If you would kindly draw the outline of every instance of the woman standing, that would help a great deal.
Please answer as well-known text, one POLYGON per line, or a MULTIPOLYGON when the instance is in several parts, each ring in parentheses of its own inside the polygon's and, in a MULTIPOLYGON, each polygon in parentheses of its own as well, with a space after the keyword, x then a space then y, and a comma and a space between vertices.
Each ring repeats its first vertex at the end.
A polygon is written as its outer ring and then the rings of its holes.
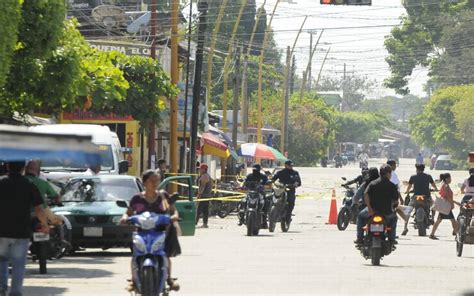
MULTIPOLYGON (((449 185, 451 182, 451 177, 450 173, 440 174, 440 178, 443 184, 439 192, 441 197, 451 203, 451 209, 455 208, 454 207, 453 192, 449 185)), ((453 234, 456 235, 458 230, 458 224, 454 217, 452 210, 446 215, 439 213, 437 220, 433 226, 432 231, 429 238, 435 240, 439 239, 434 235, 437 229, 442 220, 447 219, 451 221, 453 229, 453 234)))
POLYGON ((462 201, 462 203, 464 203, 469 202, 473 197, 474 199, 474 168, 470 168, 469 171, 470 177, 466 179, 465 180, 462 185, 461 189, 461 193, 465 195, 462 201))

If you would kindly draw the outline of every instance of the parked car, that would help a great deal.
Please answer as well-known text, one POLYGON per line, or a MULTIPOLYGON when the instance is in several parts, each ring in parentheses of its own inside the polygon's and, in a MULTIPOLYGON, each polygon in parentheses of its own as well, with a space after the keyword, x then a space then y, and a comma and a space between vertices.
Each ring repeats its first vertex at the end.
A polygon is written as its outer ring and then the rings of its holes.
POLYGON ((132 176, 116 175, 100 175, 96 176, 77 177, 70 180, 65 186, 62 197, 63 205, 52 209, 54 213, 66 216, 70 221, 72 225, 72 235, 71 242, 74 249, 83 248, 100 248, 105 249, 115 247, 130 247, 132 242, 132 237, 133 227, 129 227, 118 225, 121 217, 127 209, 128 203, 134 195, 142 191, 143 187, 141 181, 137 178, 132 176))
POLYGON ((439 155, 435 163, 434 169, 437 170, 451 170, 454 168, 454 164, 451 161, 451 156, 449 155, 439 155))

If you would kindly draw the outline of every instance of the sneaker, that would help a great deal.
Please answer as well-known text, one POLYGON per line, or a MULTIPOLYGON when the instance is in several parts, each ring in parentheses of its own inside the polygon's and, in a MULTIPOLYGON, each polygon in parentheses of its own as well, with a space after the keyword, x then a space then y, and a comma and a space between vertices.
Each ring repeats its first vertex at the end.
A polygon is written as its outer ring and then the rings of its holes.
POLYGON ((402 236, 406 236, 408 232, 408 229, 404 229, 402 233, 402 236))
POLYGON ((207 224, 205 224, 201 226, 203 227, 201 228, 207 228, 205 229, 209 228, 207 224))
POLYGON ((355 243, 358 247, 359 246, 363 244, 363 240, 359 239, 358 239, 354 241, 354 245, 355 243))

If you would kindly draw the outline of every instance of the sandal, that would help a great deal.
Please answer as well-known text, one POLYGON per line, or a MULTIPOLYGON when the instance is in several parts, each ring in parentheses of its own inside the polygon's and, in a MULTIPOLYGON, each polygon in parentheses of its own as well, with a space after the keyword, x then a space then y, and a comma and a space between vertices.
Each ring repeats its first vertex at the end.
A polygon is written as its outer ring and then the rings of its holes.
POLYGON ((439 240, 439 238, 433 235, 430 235, 429 238, 433 240, 439 240))
POLYGON ((176 292, 180 290, 180 286, 174 279, 170 278, 167 281, 167 283, 169 287, 170 291, 176 291, 176 292))

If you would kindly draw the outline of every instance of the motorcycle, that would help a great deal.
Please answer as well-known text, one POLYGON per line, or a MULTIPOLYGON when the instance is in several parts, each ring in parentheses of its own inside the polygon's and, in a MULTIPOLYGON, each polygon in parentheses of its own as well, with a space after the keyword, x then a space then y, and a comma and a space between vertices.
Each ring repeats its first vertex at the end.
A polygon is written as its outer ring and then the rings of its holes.
POLYGON ((432 219, 431 215, 429 199, 425 196, 421 195, 416 195, 411 198, 414 202, 414 206, 415 210, 413 216, 414 220, 414 226, 418 231, 418 236, 426 236, 426 231, 432 223, 432 219))
POLYGON ((62 258, 65 254, 71 250, 71 237, 72 229, 71 224, 67 218, 63 216, 59 216, 63 222, 49 226, 49 234, 47 234, 40 232, 41 226, 39 221, 36 217, 32 221, 33 235, 32 233, 30 250, 33 262, 38 261, 40 274, 47 274, 47 260, 56 260, 62 258))
MULTIPOLYGON (((227 217, 230 214, 238 211, 238 203, 234 201, 226 201, 216 200, 210 202, 210 216, 217 216, 222 219, 227 217)), ((222 183, 218 185, 218 189, 224 191, 232 192, 239 191, 241 187, 238 183, 232 181, 229 183, 222 183)), ((215 192, 214 197, 221 198, 232 194, 229 193, 215 192)))
POLYGON ((345 196, 343 200, 343 205, 340 210, 338 214, 337 221, 337 226, 340 231, 344 231, 348 226, 350 224, 356 224, 357 218, 360 211, 365 207, 364 203, 357 204, 353 204, 352 200, 355 193, 355 189, 347 185, 341 185, 346 189, 345 196))
POLYGON ((269 231, 274 232, 277 223, 280 222, 281 224, 281 228, 282 232, 288 232, 291 223, 291 219, 288 215, 288 211, 287 192, 290 188, 289 185, 279 184, 275 184, 274 188, 274 192, 272 195, 272 204, 271 209, 269 215, 269 231))
POLYGON ((376 266, 380 265, 380 261, 382 257, 388 255, 395 250, 395 245, 388 240, 388 230, 389 232, 388 224, 384 216, 379 215, 375 215, 370 218, 368 223, 364 230, 365 231, 362 245, 356 247, 360 250, 362 256, 366 259, 371 259, 372 265, 376 266))
POLYGON ((362 169, 363 168, 368 168, 368 161, 366 160, 361 160, 359 163, 359 167, 362 169))
POLYGON ((342 168, 343 164, 342 166, 342 159, 340 160, 335 160, 335 168, 342 168))
POLYGON ((244 218, 244 222, 247 228, 247 236, 254 236, 258 235, 259 231, 262 227, 265 222, 264 211, 265 202, 265 198, 261 192, 263 192, 263 185, 257 185, 255 186, 250 186, 248 191, 244 203, 244 207, 239 211, 244 211, 240 213, 244 218))

